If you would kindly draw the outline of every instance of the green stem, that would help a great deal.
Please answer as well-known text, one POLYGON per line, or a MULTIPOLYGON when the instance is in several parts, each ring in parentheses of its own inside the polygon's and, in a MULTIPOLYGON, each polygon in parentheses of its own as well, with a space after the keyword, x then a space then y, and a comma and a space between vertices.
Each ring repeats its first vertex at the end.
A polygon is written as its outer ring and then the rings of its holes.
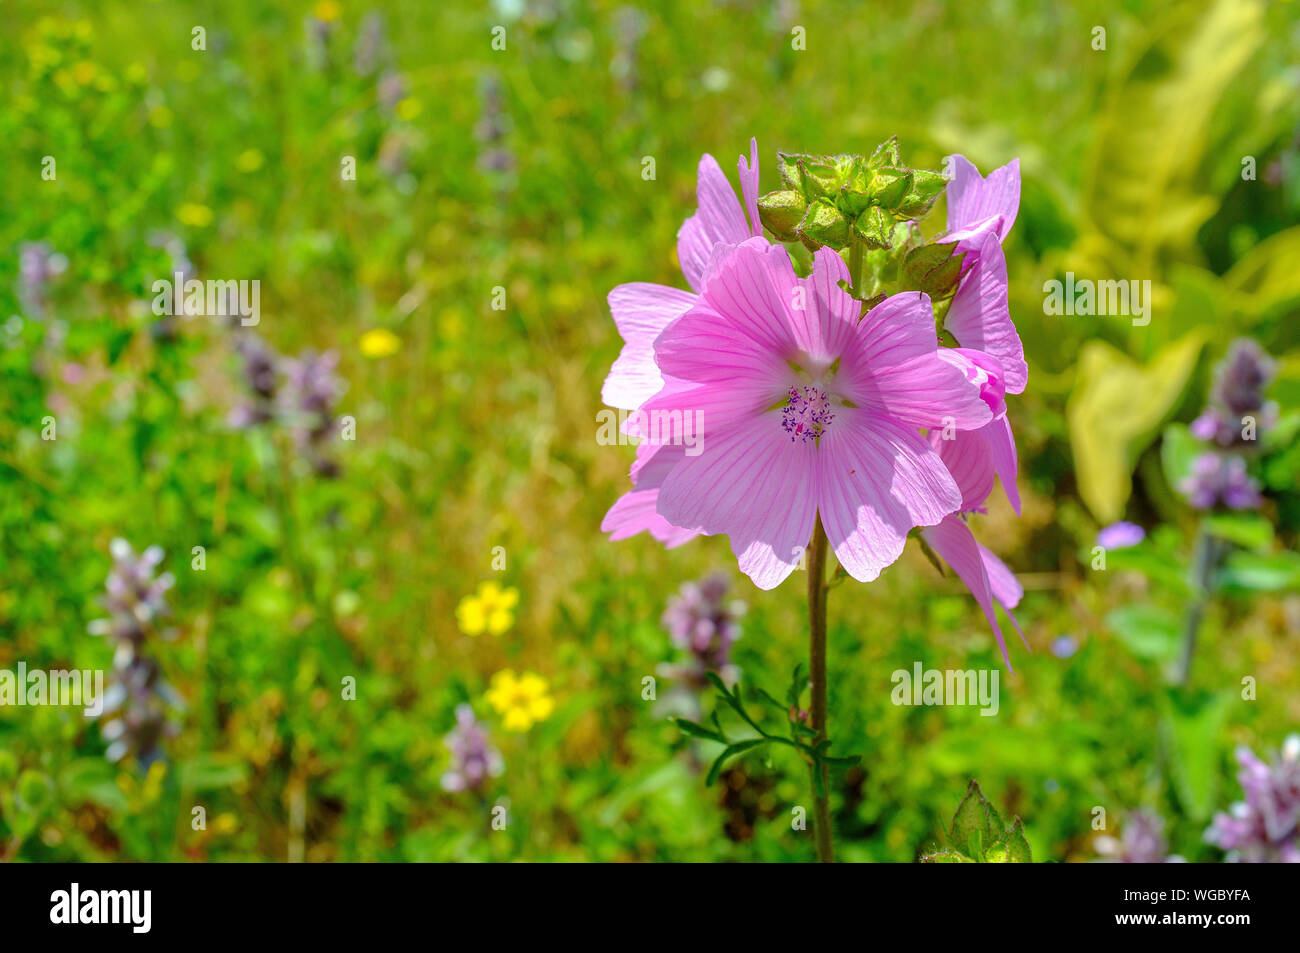
POLYGON ((849 263, 850 281, 852 285, 852 296, 857 299, 862 300, 864 296, 862 287, 863 281, 864 247, 862 242, 857 236, 851 232, 850 237, 850 254, 849 263))
MULTIPOLYGON (((825 569, 827 554, 827 538, 818 514, 816 520, 809 555, 808 576, 810 638, 811 726, 817 734, 815 741, 819 742, 827 738, 827 666, 826 662, 827 630, 826 620, 827 588, 825 581, 825 569)), ((826 863, 834 862, 829 802, 828 774, 825 763, 811 765, 814 801, 814 828, 818 861, 826 863), (815 774, 821 772, 819 786, 815 774), (826 793, 818 795, 818 790, 826 793)))
POLYGON ((1185 686, 1189 680, 1199 627, 1211 595, 1218 558, 1218 542, 1202 528, 1198 532, 1195 547, 1193 584, 1195 591, 1185 619, 1182 654, 1176 684, 1185 686))

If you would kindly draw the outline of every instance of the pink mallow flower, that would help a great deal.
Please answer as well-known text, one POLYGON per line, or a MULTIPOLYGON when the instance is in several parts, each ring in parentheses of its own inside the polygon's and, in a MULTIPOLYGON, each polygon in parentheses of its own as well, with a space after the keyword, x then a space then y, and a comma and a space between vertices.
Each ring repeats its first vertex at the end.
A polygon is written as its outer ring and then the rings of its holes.
POLYGON ((1012 571, 995 554, 977 542, 966 521, 970 514, 983 513, 997 476, 1017 513, 1021 510, 1015 489, 1016 449, 1007 420, 1001 370, 997 362, 985 353, 963 349, 941 351, 941 356, 955 366, 965 366, 967 377, 979 384, 981 395, 994 418, 977 430, 932 429, 929 440, 953 478, 962 496, 960 506, 936 525, 921 529, 922 538, 953 570, 971 592, 987 618, 1010 670, 1010 659, 993 605, 1001 605, 1024 641, 1024 635, 1010 610, 1018 605, 1024 590, 1012 571))
MULTIPOLYGON (((665 380, 653 357, 653 342, 662 329, 697 303, 698 294, 655 283, 636 282, 616 286, 608 296, 609 307, 625 344, 603 385, 602 401, 609 406, 634 411, 664 386, 665 380)), ((759 175, 757 142, 751 138, 751 158, 739 157, 738 168, 744 202, 743 208, 716 160, 706 153, 699 162, 697 184, 698 211, 683 224, 678 234, 678 257, 687 283, 698 292, 702 287, 705 270, 716 246, 730 247, 763 234, 757 208, 759 175)), ((640 445, 631 474, 634 489, 623 496, 605 516, 601 528, 615 541, 646 531, 671 549, 701 534, 699 530, 673 526, 657 513, 658 486, 681 448, 640 445)))
POLYGON ((963 274, 944 321, 944 327, 963 348, 980 350, 996 358, 1003 368, 1005 391, 1012 394, 1022 394, 1029 376, 1022 343, 1009 314, 1007 264, 1001 246, 1017 217, 1020 193, 1019 159, 981 178, 977 168, 961 155, 952 155, 952 177, 946 189, 948 212, 948 233, 940 241, 957 243, 957 252, 966 254, 963 274))
POLYGON ((699 299, 686 313, 669 323, 654 341, 654 357, 666 383, 640 410, 699 415, 704 427, 694 455, 665 444, 649 458, 657 465, 664 450, 678 451, 663 459, 666 472, 657 477, 657 513, 670 524, 729 536, 741 569, 762 589, 773 589, 798 566, 818 512, 840 564, 856 579, 870 582, 899 557, 911 528, 934 525, 961 506, 962 494, 934 448, 918 432, 918 428, 981 429, 994 415, 964 370, 939 354, 929 297, 914 291, 893 296, 862 315, 862 305, 839 286, 850 277, 842 259, 829 248, 817 251, 811 277, 797 278, 786 249, 753 237, 734 247, 718 245, 701 277, 699 299))

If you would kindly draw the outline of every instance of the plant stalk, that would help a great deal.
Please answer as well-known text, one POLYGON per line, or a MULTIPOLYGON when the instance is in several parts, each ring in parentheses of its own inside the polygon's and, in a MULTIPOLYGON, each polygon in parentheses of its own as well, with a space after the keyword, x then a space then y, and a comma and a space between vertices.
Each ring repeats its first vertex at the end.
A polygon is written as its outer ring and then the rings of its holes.
MULTIPOLYGON (((811 727, 817 734, 818 743, 827 737, 827 625, 826 620, 827 588, 825 577, 827 550, 827 538, 818 514, 816 520, 809 555, 808 576, 810 639, 811 727)), ((818 862, 826 863, 834 862, 829 800, 828 773, 824 763, 811 765, 814 802, 814 830, 818 862), (820 786, 815 775, 820 770, 820 786), (819 796, 818 791, 826 792, 819 796)))

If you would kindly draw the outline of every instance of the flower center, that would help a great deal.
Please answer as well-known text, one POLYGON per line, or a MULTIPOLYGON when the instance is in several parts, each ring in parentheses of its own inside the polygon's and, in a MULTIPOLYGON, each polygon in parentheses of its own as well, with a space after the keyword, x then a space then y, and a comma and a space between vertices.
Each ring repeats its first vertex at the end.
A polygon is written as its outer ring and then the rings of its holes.
POLYGON ((801 440, 805 442, 819 438, 835 416, 831 411, 831 398, 818 385, 791 386, 782 413, 782 429, 790 435, 791 441, 801 440))

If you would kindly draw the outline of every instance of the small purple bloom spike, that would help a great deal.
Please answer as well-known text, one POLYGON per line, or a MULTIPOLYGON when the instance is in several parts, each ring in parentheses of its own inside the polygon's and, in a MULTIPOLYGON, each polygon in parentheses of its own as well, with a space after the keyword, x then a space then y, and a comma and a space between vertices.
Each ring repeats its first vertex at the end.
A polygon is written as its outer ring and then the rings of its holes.
POLYGON ((1237 776, 1246 800, 1232 804, 1229 813, 1217 813, 1205 835, 1206 841, 1227 851, 1229 862, 1271 862, 1300 863, 1300 734, 1292 734, 1285 740, 1280 755, 1270 764, 1266 764, 1247 747, 1239 747, 1235 756, 1241 768, 1237 776))
POLYGON ((461 703, 456 710, 456 726, 445 736, 444 744, 451 753, 451 765, 442 778, 442 787, 449 792, 476 791, 482 788, 489 778, 499 776, 505 767, 500 752, 489 744, 486 728, 477 719, 470 705, 461 703))
POLYGON ((1191 474, 1180 483, 1178 487, 1194 509, 1209 510, 1221 505, 1234 510, 1255 509, 1262 503, 1258 484, 1247 473, 1245 460, 1238 456, 1226 456, 1213 452, 1207 452, 1197 457, 1193 462, 1191 474))
POLYGON ((114 763, 132 754, 144 769, 161 756, 160 741, 180 730, 168 717, 169 708, 183 708, 183 701, 167 683, 156 660, 144 652, 149 638, 173 639, 175 630, 160 627, 160 622, 172 614, 164 596, 174 583, 171 573, 154 574, 164 555, 160 547, 153 546, 138 555, 126 540, 117 537, 109 546, 114 562, 106 583, 107 595, 101 600, 111 618, 93 621, 88 628, 91 634, 108 636, 117 642, 110 684, 105 692, 102 736, 110 743, 105 755, 114 763))
POLYGON ((742 602, 726 602, 729 583, 725 575, 716 572, 698 582, 688 582, 681 587, 677 596, 670 601, 661 620, 674 644, 689 653, 690 663, 668 669, 669 676, 679 677, 698 686, 705 684, 705 673, 712 671, 728 682, 734 681, 734 668, 730 663, 730 649, 742 632, 738 621, 746 609, 742 602))
POLYGON ((1177 855, 1169 855, 1167 842, 1164 834, 1165 822, 1157 813, 1146 809, 1140 809, 1129 813, 1120 840, 1106 836, 1097 838, 1096 845, 1098 851, 1107 861, 1119 863, 1174 863, 1183 862, 1183 858, 1177 855))
POLYGON ((1246 436, 1246 417, 1254 418, 1255 432, 1267 430, 1277 422, 1277 404, 1265 400, 1264 393, 1275 374, 1275 362, 1254 339, 1242 338, 1233 342, 1225 358, 1216 367, 1209 405, 1190 426, 1191 433, 1200 439, 1217 443, 1220 447, 1239 447, 1252 443, 1246 436))

